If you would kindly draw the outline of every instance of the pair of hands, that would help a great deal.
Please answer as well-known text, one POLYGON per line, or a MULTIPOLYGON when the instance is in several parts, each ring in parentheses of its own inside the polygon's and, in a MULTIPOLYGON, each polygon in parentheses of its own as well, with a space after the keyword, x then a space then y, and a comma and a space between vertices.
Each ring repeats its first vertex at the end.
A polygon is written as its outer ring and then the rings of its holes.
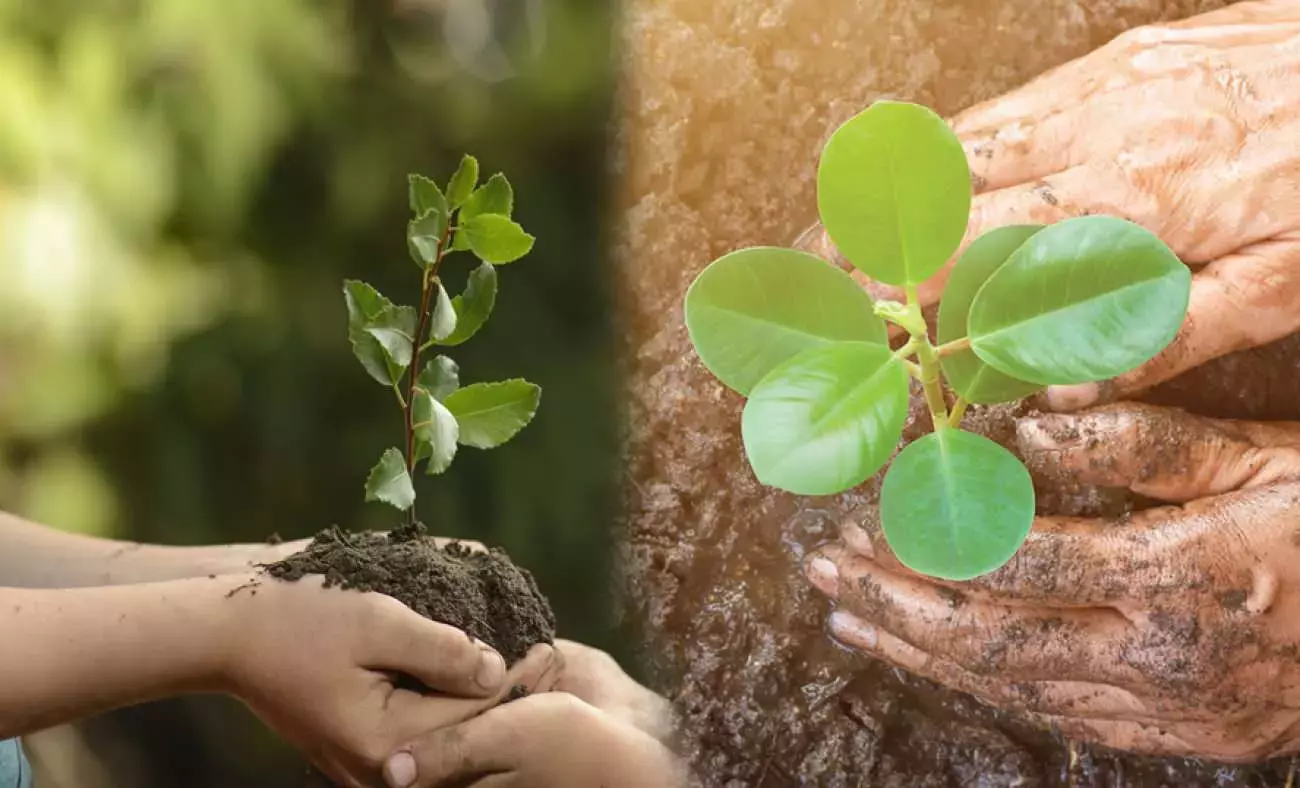
MULTIPOLYGON (((900 566, 874 528, 845 525, 842 542, 812 555, 805 570, 814 584, 837 602, 830 629, 844 643, 952 687, 1036 717, 1077 737, 1140 752, 1244 761, 1300 750, 1300 460, 1300 425, 1216 421, 1149 406, 1107 404, 1136 394, 1220 355, 1274 341, 1300 327, 1300 92, 1300 2, 1242 3, 1174 25, 1137 29, 1003 97, 974 107, 953 119, 977 182, 968 242, 994 226, 1051 222, 1090 212, 1130 218, 1160 236, 1195 270, 1188 319, 1172 346, 1149 363, 1111 382, 1048 389, 1043 405, 1054 414, 1021 420, 1016 439, 1031 466, 1088 484, 1123 487, 1170 504, 1115 521, 1043 516, 1010 565, 970 583, 953 584, 920 577, 900 566)), ((843 264, 823 230, 814 226, 799 245, 843 264)), ((920 289, 923 302, 936 302, 946 279, 943 272, 920 289)), ((899 297, 878 284, 861 280, 877 296, 899 297)))

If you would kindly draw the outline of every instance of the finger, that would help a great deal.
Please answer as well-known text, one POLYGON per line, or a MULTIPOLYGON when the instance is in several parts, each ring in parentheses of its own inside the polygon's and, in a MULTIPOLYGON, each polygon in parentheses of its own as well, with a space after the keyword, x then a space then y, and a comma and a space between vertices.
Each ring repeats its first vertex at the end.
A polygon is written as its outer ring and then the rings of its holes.
POLYGON ((409 741, 429 731, 461 723, 499 705, 520 687, 528 694, 551 691, 562 673, 563 660, 558 651, 548 644, 537 644, 510 669, 498 692, 486 699, 467 699, 425 695, 404 690, 396 690, 389 699, 388 710, 393 740, 404 742, 409 741))
POLYGON ((836 547, 823 548, 825 560, 808 565, 811 582, 850 611, 920 651, 961 665, 980 676, 1015 675, 1021 681, 1061 680, 1096 682, 1129 688, 1142 685, 1141 676, 1118 658, 1132 631, 1130 623, 1113 611, 1098 609, 1061 610, 1036 607, 1011 607, 953 595, 934 584, 890 572, 861 557, 835 553, 836 547))
POLYGON ((1091 720, 1059 715, 1030 715, 1032 719, 1046 729, 1056 730, 1069 739, 1106 746, 1124 751, 1147 755, 1194 757, 1209 755, 1201 752, 1171 731, 1168 726, 1154 723, 1108 720, 1091 720))
POLYGON ((382 671, 400 671, 417 679, 430 688, 444 694, 474 698, 489 697, 499 691, 506 672, 504 660, 496 651, 457 628, 424 618, 396 600, 379 607, 372 623, 373 627, 363 658, 365 667, 382 671))
MULTIPOLYGON (((1099 190, 1103 187, 1083 168, 1075 168, 1026 183, 978 195, 973 200, 966 234, 952 258, 933 276, 918 286, 918 298, 923 306, 932 305, 939 300, 951 266, 971 242, 991 229, 1013 224, 1051 224, 1064 219, 1098 211, 1101 200, 1110 196, 1099 190)), ((876 282, 852 268, 852 263, 842 255, 822 225, 818 224, 804 232, 796 242, 795 248, 814 254, 852 273, 876 300, 905 300, 905 294, 901 288, 876 282)), ((1106 208, 1110 212, 1117 200, 1107 199, 1106 208)))
POLYGON ((1085 682, 1053 681, 1024 681, 1017 677, 977 675, 954 662, 925 652, 849 612, 839 609, 830 616, 828 624, 832 635, 844 645, 951 688, 974 695, 1001 708, 1024 713, 1064 714, 1083 719, 1103 719, 1149 721, 1160 719, 1171 721, 1174 716, 1167 714, 1156 716, 1151 708, 1131 692, 1114 686, 1085 682))
POLYGON ((1083 484, 1129 488, 1140 494, 1163 500, 1181 502, 1300 478, 1300 425, 1246 424, 1239 422, 1202 418, 1178 409, 1124 402, 1076 415, 1055 414, 1024 418, 1017 423, 1017 440, 1027 466, 1049 479, 1064 475, 1083 484))
POLYGON ((1288 238, 1264 242, 1210 264, 1193 277, 1187 317, 1173 342, 1153 359, 1134 370, 1110 381, 1048 388, 1044 398, 1048 408, 1058 411, 1073 411, 1132 396, 1219 356, 1272 342, 1300 330, 1300 239, 1288 238))

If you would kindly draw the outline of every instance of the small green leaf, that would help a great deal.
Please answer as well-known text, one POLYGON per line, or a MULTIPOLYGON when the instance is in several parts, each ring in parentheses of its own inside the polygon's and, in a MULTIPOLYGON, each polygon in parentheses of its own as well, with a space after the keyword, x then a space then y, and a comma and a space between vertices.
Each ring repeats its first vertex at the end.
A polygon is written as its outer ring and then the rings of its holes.
POLYGON ((509 440, 531 421, 539 405, 541 388, 520 378, 494 383, 477 383, 459 389, 445 398, 444 404, 455 416, 460 425, 460 444, 482 449, 494 448, 509 440))
POLYGON ((455 416, 426 389, 417 388, 412 405, 412 418, 415 437, 420 447, 419 456, 428 458, 426 472, 431 475, 441 474, 451 465, 457 450, 460 427, 455 416))
POLYGON ((413 505, 415 498, 415 491, 401 451, 396 448, 389 448, 384 452, 379 461, 371 470, 366 482, 366 501, 384 501, 400 510, 407 510, 413 505))
POLYGON ((503 264, 512 262, 526 255, 533 248, 534 238, 509 218, 496 214, 481 214, 464 220, 460 226, 460 233, 464 235, 467 244, 471 251, 483 261, 495 264, 503 264))
POLYGON ((447 228, 448 217, 445 211, 434 208, 409 223, 407 236, 409 252, 412 258, 423 270, 437 260, 439 248, 447 228))
POLYGON ((345 301, 349 318, 349 325, 364 325, 376 317, 385 310, 392 307, 393 303, 368 284, 357 280, 345 280, 344 285, 345 301))
POLYGON ((396 306, 366 283, 349 279, 344 286, 345 300, 349 316, 348 335, 354 354, 371 377, 383 385, 391 385, 400 379, 410 361, 416 321, 415 309, 396 306))
POLYGON ((1191 272, 1159 238, 1134 223, 1105 215, 1070 219, 1042 230, 1019 247, 979 290, 970 309, 968 324, 973 350, 985 362, 1010 376, 1043 385, 1076 384, 1109 379, 1135 368, 1155 356, 1173 340, 1186 315, 1190 292, 1191 272))
POLYGON ((457 314, 451 299, 440 281, 436 281, 432 284, 436 289, 434 304, 432 308, 430 326, 430 335, 433 340, 438 341, 444 339, 455 331, 458 320, 457 314))
POLYGON ((476 158, 469 155, 464 155, 456 171, 450 180, 447 188, 446 197, 449 208, 454 209, 459 208, 470 197, 476 186, 479 175, 479 166, 476 158))
POLYGON ((801 495, 834 495, 862 483, 884 465, 899 441, 908 410, 909 376, 903 364, 883 345, 861 342, 842 342, 809 348, 771 370, 753 389, 742 413, 742 435, 748 458, 760 482, 801 495))
POLYGON ((470 273, 464 293, 453 298, 452 303, 457 316, 456 328, 452 333, 437 343, 446 346, 454 346, 459 345, 474 336, 487 321, 494 308, 497 292, 497 275, 493 264, 483 262, 475 270, 470 273))
POLYGON ((901 563, 918 573, 950 580, 967 580, 992 571, 1009 561, 1027 536, 1034 520, 1035 498, 1030 474, 1017 458, 1001 446, 984 437, 958 429, 941 429, 910 444, 896 457, 885 476, 881 491, 880 513, 885 539, 901 563))
MULTIPOLYGON (((974 241, 967 249, 953 268, 943 292, 938 315, 937 339, 941 344, 967 337, 967 321, 970 307, 980 287, 1028 239, 1042 229, 1042 225, 1012 225, 994 229, 974 241)), ((1040 389, 1039 385, 1018 380, 984 363, 970 347, 942 357, 941 363, 944 376, 951 388, 971 403, 988 404, 1018 400, 1040 389)))
POLYGON ((887 344, 885 323, 874 313, 872 300, 848 274, 813 255, 788 249, 757 247, 735 251, 714 261, 694 280, 685 297, 685 319, 692 342, 704 365, 726 386, 744 395, 772 369, 805 350, 839 341, 863 341, 887 344))
POLYGON ((513 209, 513 191, 511 185, 503 174, 497 173, 492 176, 470 196, 461 209, 461 218, 468 218, 483 214, 497 214, 509 217, 513 209))
POLYGON ((822 153, 817 176, 818 207, 824 227, 840 252, 858 268, 877 281, 897 285, 918 284, 933 275, 955 252, 966 230, 971 201, 971 177, 962 145, 944 120, 923 105, 879 100, 841 126, 829 139, 822 153))
POLYGON ((449 213, 446 199, 436 183, 432 180, 424 176, 416 174, 408 175, 410 208, 414 217, 420 217, 436 209, 442 216, 449 213))
POLYGON ((394 306, 386 310, 364 327, 362 331, 376 339, 383 348, 389 361, 397 367, 404 369, 410 364, 413 348, 413 339, 417 318, 414 308, 404 306, 398 307, 394 306))
POLYGON ((440 401, 459 387, 458 366, 455 361, 444 355, 439 355, 427 363, 417 380, 417 386, 427 391, 436 399, 440 401))

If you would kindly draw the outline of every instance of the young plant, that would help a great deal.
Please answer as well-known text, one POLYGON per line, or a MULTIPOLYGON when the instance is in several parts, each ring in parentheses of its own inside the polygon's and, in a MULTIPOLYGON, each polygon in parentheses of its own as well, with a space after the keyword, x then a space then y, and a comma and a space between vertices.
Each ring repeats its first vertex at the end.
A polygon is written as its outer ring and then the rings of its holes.
POLYGON ((413 476, 422 460, 427 474, 440 474, 450 466, 460 445, 488 450, 507 442, 532 420, 540 402, 541 388, 523 379, 460 386, 458 364, 446 355, 437 355, 421 366, 422 354, 436 347, 457 347, 473 337, 491 316, 497 295, 497 266, 517 261, 531 250, 535 239, 512 220, 513 190, 506 178, 498 172, 480 186, 478 161, 467 154, 443 191, 434 181, 420 175, 409 175, 409 199, 413 216, 407 227, 408 250, 420 273, 419 307, 395 305, 370 285, 354 280, 345 281, 344 292, 348 315, 348 333, 354 354, 372 378, 393 391, 405 421, 404 447, 387 448, 366 480, 366 500, 382 501, 408 512, 410 522, 415 522, 413 476), (465 292, 451 298, 441 280, 442 267, 449 254, 467 250, 481 262, 469 275, 465 292))
POLYGON ((956 251, 968 226, 972 181, 962 146, 944 121, 924 106, 882 100, 847 122, 826 142, 817 174, 818 208, 825 228, 841 253, 871 279, 903 288, 907 302, 873 301, 848 274, 810 254, 779 248, 748 248, 725 255, 702 271, 685 296, 685 315, 690 337, 703 363, 723 383, 747 398, 740 427, 748 459, 760 482, 805 496, 835 494, 865 482, 889 461, 901 437, 909 402, 909 377, 919 380, 935 429, 895 456, 881 487, 880 514, 885 538, 901 562, 917 572, 962 581, 994 570, 1010 559, 1028 534, 1036 509, 1030 474, 1014 455, 989 439, 959 428, 968 403, 988 404, 1016 400, 1047 386, 1109 380, 1154 357, 1173 340, 1187 312, 1191 273, 1155 235, 1123 219, 1093 215, 1044 226, 1007 226, 988 232, 970 245, 953 268, 939 308, 934 342, 917 297, 917 285, 936 273, 956 251), (907 339, 896 351, 889 344, 885 321, 900 327, 907 339), (943 383, 957 395, 950 408, 943 383))

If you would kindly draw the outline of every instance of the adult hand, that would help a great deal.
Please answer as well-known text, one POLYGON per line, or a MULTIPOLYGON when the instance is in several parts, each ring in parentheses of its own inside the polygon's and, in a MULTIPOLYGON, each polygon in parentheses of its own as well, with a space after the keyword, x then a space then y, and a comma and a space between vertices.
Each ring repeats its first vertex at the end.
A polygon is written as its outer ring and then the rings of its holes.
POLYGON ((840 641, 908 670, 1055 725, 1071 736, 1142 752, 1246 762, 1300 750, 1300 586, 1300 424, 1261 424, 1211 420, 1152 406, 1116 405, 1077 415, 1049 415, 1020 421, 1017 436, 1028 464, 1097 485, 1124 486, 1154 498, 1191 503, 1147 510, 1115 521, 1041 517, 1011 563, 988 575, 960 584, 920 577, 901 566, 878 535, 850 525, 843 532, 845 542, 812 554, 806 568, 810 580, 839 604, 830 627, 840 641))
POLYGON ((433 788, 446 785, 469 786, 476 788, 602 788, 615 785, 625 788, 674 788, 685 784, 682 770, 670 751, 652 737, 565 692, 551 692, 527 697, 492 709, 457 726, 436 730, 408 744, 389 759, 384 774, 390 788, 433 788))
MULTIPOLYGON (((1195 268, 1187 322, 1171 346, 1147 364, 1110 382, 1049 389, 1046 399, 1053 410, 1074 410, 1128 397, 1215 357, 1275 340, 1300 329, 1300 145, 1300 2, 1245 2, 1175 24, 1132 29, 1095 52, 1049 72, 1012 93, 961 112, 951 122, 967 152, 976 191, 964 246, 989 229, 1010 224, 1051 223, 1083 214, 1104 213, 1132 220, 1160 236, 1186 263, 1195 268)), ((848 267, 819 225, 806 232, 797 245, 848 267)), ((946 280, 947 268, 920 288, 920 299, 927 305, 937 301, 946 280)), ((902 300, 901 293, 859 277, 874 295, 902 300)))
POLYGON ((668 700, 632 679, 608 653, 573 641, 557 640, 555 645, 564 659, 564 671, 555 687, 557 691, 566 692, 609 715, 618 721, 632 726, 663 742, 670 740, 674 730, 674 717, 671 705, 668 700))
POLYGON ((225 666, 226 688, 247 703, 267 724, 300 749, 337 784, 351 788, 378 785, 383 762, 398 746, 432 730, 459 723, 495 705, 511 687, 522 685, 533 691, 549 689, 559 675, 559 661, 550 645, 537 646, 507 674, 503 658, 483 643, 471 639, 461 630, 425 619, 389 596, 323 587, 319 577, 291 583, 262 578, 234 591, 229 600, 239 633, 225 666), (419 680, 435 694, 425 694, 398 687, 402 674, 419 680))

